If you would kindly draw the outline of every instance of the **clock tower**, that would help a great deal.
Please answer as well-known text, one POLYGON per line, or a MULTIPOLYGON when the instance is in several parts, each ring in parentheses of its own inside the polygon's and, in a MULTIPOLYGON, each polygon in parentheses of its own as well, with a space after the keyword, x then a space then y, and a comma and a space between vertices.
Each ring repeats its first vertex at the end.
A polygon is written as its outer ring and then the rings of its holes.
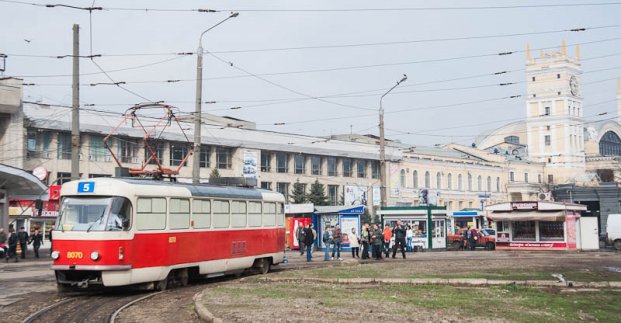
POLYGON ((526 55, 527 98, 526 107, 526 126, 528 142, 528 153, 530 161, 545 163, 548 175, 546 179, 549 184, 564 182, 573 177, 577 173, 583 173, 585 168, 583 103, 580 82, 582 69, 579 61, 580 51, 577 46, 575 57, 570 57, 567 53, 565 40, 559 51, 541 52, 538 57, 531 57, 530 50, 527 46, 526 55))

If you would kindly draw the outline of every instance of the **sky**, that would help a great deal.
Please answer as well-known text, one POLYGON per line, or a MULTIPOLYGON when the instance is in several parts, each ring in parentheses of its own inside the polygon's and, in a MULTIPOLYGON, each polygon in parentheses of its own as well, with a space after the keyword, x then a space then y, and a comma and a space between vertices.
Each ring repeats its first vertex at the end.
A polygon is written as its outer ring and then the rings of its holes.
POLYGON ((52 2, 0 0, 0 53, 7 55, 4 75, 24 79, 24 100, 59 105, 71 105, 72 58, 55 58, 72 53, 72 25, 80 25, 80 55, 90 56, 80 59, 80 108, 121 113, 136 103, 162 101, 179 108, 181 115, 194 112, 197 55, 178 55, 182 53, 196 53, 200 34, 238 11, 237 15, 204 34, 203 90, 204 112, 256 122, 258 129, 322 136, 347 133, 378 134, 378 113, 380 97, 406 74, 407 79, 384 98, 386 138, 416 145, 430 145, 453 143, 469 145, 478 136, 505 124, 525 119, 525 47, 529 45, 534 56, 541 50, 559 50, 563 39, 567 42, 570 55, 575 53, 575 44, 581 44, 582 74, 585 119, 590 122, 616 116, 615 79, 621 76, 621 2, 566 0, 517 1, 512 0, 398 1, 336 1, 332 0, 296 1, 85 1, 56 0, 52 2), (78 7, 102 7, 91 11, 58 6, 49 8, 44 4, 60 4, 78 7), (217 12, 200 12, 196 9, 211 9, 217 12), (587 28, 583 31, 569 31, 577 28, 587 28))

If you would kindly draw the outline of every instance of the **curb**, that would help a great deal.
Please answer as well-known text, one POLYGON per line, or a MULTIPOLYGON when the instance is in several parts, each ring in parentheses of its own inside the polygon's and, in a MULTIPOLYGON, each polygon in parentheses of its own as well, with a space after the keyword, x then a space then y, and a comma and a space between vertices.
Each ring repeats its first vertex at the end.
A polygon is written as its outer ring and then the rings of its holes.
POLYGON ((193 301, 196 313, 201 321, 211 323, 222 323, 223 321, 212 314, 202 303, 203 293, 207 291, 206 289, 198 293, 193 296, 193 301))

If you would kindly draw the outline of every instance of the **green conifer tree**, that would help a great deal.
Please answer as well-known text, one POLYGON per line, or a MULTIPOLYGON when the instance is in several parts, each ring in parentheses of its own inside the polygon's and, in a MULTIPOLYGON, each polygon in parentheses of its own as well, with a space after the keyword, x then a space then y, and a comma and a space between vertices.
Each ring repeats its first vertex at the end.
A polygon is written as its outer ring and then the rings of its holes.
POLYGON ((299 179, 297 179, 293 186, 292 193, 290 196, 290 201, 294 204, 299 204, 307 202, 307 196, 304 187, 304 185, 300 183, 299 179))
POLYGON ((324 206, 329 204, 328 199, 328 198, 325 194, 325 190, 324 185, 319 182, 317 178, 316 181, 311 185, 310 190, 308 197, 308 201, 312 203, 316 206, 324 206))

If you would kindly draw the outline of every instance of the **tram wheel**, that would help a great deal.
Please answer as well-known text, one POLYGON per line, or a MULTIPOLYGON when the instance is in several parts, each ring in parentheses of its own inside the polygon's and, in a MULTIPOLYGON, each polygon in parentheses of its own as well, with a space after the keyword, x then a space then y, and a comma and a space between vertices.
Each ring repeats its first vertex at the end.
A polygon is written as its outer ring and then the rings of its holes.
POLYGON ((270 271, 271 267, 271 260, 267 258, 263 258, 259 260, 258 268, 260 273, 264 275, 268 273, 270 271))
POLYGON ((168 283, 168 277, 167 277, 162 280, 154 282, 154 287, 155 291, 163 291, 167 289, 168 283))
POLYGON ((177 274, 177 278, 181 286, 187 286, 189 281, 188 269, 180 269, 177 274))

